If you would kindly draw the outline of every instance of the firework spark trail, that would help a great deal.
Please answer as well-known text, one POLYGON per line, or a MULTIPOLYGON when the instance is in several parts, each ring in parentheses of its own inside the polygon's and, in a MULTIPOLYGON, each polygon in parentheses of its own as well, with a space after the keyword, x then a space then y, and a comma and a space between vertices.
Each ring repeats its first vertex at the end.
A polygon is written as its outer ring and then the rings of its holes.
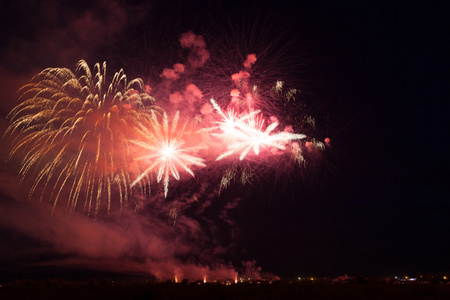
POLYGON ((185 132, 186 123, 178 129, 179 111, 175 114, 170 128, 167 114, 163 111, 162 122, 161 126, 156 115, 152 110, 151 114, 150 123, 148 127, 141 125, 139 130, 146 141, 136 140, 129 141, 149 152, 135 159, 139 161, 149 161, 153 162, 150 166, 137 177, 131 185, 132 187, 142 180, 146 176, 155 169, 157 169, 157 180, 158 184, 164 177, 164 194, 167 198, 170 174, 177 180, 180 180, 180 175, 178 169, 182 169, 187 172, 194 178, 194 173, 190 167, 192 165, 206 167, 202 158, 196 157, 187 153, 199 149, 196 147, 184 147, 185 142, 182 138, 185 132))
POLYGON ((264 129, 264 120, 259 111, 251 111, 245 114, 238 114, 230 108, 225 114, 213 98, 211 102, 218 113, 223 117, 223 121, 218 122, 218 127, 221 132, 211 134, 224 139, 227 143, 227 151, 218 156, 215 161, 217 161, 232 155, 237 152, 240 152, 239 160, 243 160, 252 148, 255 155, 259 154, 261 148, 274 148, 282 150, 286 149, 285 145, 290 141, 304 139, 307 135, 284 132, 273 133, 274 129, 278 126, 278 122, 274 122, 264 129))
POLYGON ((135 79, 128 82, 123 70, 116 73, 108 87, 106 79, 106 63, 95 65, 93 75, 85 60, 78 63, 75 74, 66 68, 47 68, 33 78, 32 82, 21 88, 20 103, 8 115, 10 123, 6 133, 14 137, 10 158, 17 152, 25 151, 19 175, 22 181, 33 167, 39 172, 30 191, 30 199, 40 182, 44 184, 41 200, 48 185, 53 184, 49 201, 53 201, 53 211, 64 189, 71 183, 67 204, 67 210, 71 211, 76 208, 80 194, 84 191, 86 197, 84 207, 89 215, 93 206, 97 216, 105 190, 107 194, 107 212, 111 207, 111 189, 114 184, 119 191, 121 209, 131 193, 129 175, 127 170, 128 142, 134 128, 147 114, 147 104, 152 104, 155 100, 148 95, 140 92, 144 87, 142 79, 135 79))

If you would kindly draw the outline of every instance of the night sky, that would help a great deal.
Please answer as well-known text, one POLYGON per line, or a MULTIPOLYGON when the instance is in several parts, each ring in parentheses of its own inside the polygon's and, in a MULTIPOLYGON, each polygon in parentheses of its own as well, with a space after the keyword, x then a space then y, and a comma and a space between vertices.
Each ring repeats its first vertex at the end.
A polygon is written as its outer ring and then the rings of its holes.
MULTIPOLYGON (((123 68, 130 78, 139 77, 151 84, 159 80, 163 68, 170 67, 186 54, 180 49, 178 40, 182 34, 189 31, 204 37, 213 67, 233 70, 240 58, 253 53, 259 58, 253 67, 261 77, 279 79, 302 91, 298 99, 316 120, 316 130, 310 134, 320 139, 331 138, 331 144, 303 170, 269 171, 251 185, 235 185, 211 200, 202 215, 195 214, 201 231, 193 228, 188 218, 182 219, 175 229, 168 217, 152 218, 151 210, 162 208, 150 202, 141 212, 95 220, 80 213, 70 217, 52 216, 46 204, 26 200, 32 177, 21 183, 17 180, 18 160, 3 164, 0 175, 0 280, 18 278, 65 275, 74 270, 89 277, 93 270, 144 274, 151 264, 166 268, 182 261, 184 266, 205 265, 222 270, 231 263, 240 272, 259 272, 259 268, 280 277, 358 275, 404 275, 434 272, 450 272, 450 244, 448 234, 450 227, 450 173, 448 123, 450 76, 448 72, 450 47, 448 16, 443 4, 346 1, 125 1, 82 1, 69 5, 55 0, 41 1, 2 1, 0 8, 1 35, 0 56, 0 111, 2 132, 8 127, 7 114, 17 103, 17 90, 43 69, 49 67, 66 67, 73 70, 81 58, 91 64, 107 61, 109 73, 123 68), (164 251, 172 253, 176 258, 159 255, 164 251)), ((8 139, 3 139, 0 158, 5 162, 9 148, 8 139)), ((206 94, 213 83, 197 84, 206 94)), ((174 190, 182 194, 186 186, 174 184, 174 190)), ((185 214, 197 212, 196 208, 187 208, 185 214)), ((196 180, 206 180, 200 174, 196 180)))

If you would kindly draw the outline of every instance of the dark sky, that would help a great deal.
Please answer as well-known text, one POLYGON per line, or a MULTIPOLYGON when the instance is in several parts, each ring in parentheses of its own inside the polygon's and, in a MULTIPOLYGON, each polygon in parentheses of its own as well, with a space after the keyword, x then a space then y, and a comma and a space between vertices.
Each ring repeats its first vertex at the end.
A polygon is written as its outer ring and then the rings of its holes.
MULTIPOLYGON (((1 30, 0 62, 1 128, 7 128, 6 116, 15 103, 15 92, 35 74, 47 67, 67 67, 73 70, 78 60, 85 59, 90 63, 107 60, 110 72, 124 66, 126 73, 151 82, 158 79, 163 68, 173 66, 184 53, 179 48, 178 37, 189 30, 204 37, 212 60, 216 54, 223 68, 252 52, 258 56, 257 71, 269 78, 278 77, 305 92, 300 97, 316 120, 318 138, 330 137, 331 144, 308 170, 279 175, 274 171, 252 186, 236 186, 216 198, 198 223, 204 235, 213 236, 203 239, 187 218, 177 229, 151 218, 148 211, 104 222, 90 220, 80 215, 69 218, 49 217, 47 206, 27 204, 24 186, 28 183, 19 184, 13 162, 2 168, 0 240, 0 268, 5 278, 43 275, 52 266, 64 273, 71 262, 87 273, 92 269, 114 271, 122 269, 141 272, 153 264, 165 269, 181 260, 187 269, 196 254, 207 257, 200 262, 210 265, 218 248, 222 265, 230 262, 238 268, 242 261, 255 261, 262 269, 282 277, 311 275, 328 276, 347 274, 378 275, 402 275, 433 272, 450 272, 448 233, 450 229, 450 173, 448 123, 450 76, 448 72, 449 28, 444 4, 349 1, 250 1, 243 4, 238 1, 126 1, 78 1, 75 6, 52 1, 2 1, 0 9, 1 30), (169 256, 147 256, 147 251, 157 253, 169 251, 178 259, 169 256), (135 248, 128 249, 126 236, 133 235, 135 248), (201 249, 210 242, 215 246, 206 255, 201 249), (110 254, 104 244, 120 245, 110 254), (61 242, 67 234, 73 235, 73 243, 61 242), (85 238, 84 231, 91 231, 93 236, 85 238), (182 246, 191 250, 176 252, 182 246)), ((1 155, 6 158, 7 148, 2 146, 1 155)))

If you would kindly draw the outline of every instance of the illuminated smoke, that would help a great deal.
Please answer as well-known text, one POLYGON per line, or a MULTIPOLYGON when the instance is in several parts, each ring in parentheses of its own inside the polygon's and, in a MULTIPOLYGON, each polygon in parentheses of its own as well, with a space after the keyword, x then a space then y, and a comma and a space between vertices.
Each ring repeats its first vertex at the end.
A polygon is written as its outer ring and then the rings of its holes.
POLYGON ((182 34, 179 40, 182 47, 185 48, 191 49, 191 52, 189 56, 188 61, 192 67, 196 68, 201 66, 209 59, 210 55, 209 51, 206 48, 206 43, 203 37, 199 35, 195 35, 191 30, 189 32, 182 34))
POLYGON ((173 64, 173 68, 164 68, 162 74, 159 75, 163 78, 174 80, 179 79, 182 74, 185 70, 185 66, 183 64, 179 63, 178 63, 174 65, 173 64))
POLYGON ((255 54, 251 54, 247 55, 247 58, 243 65, 244 65, 245 68, 250 68, 257 60, 257 58, 255 54))

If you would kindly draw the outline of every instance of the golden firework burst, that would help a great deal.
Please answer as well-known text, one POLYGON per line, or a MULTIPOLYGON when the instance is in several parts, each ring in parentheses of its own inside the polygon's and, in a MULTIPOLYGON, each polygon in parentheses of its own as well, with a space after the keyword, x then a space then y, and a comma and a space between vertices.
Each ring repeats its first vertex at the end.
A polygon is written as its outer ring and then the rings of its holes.
POLYGON ((71 211, 76 208, 81 195, 85 196, 84 209, 89 215, 93 209, 96 216, 103 200, 107 198, 107 212, 111 210, 111 198, 112 188, 117 187, 121 209, 131 193, 128 169, 129 139, 137 132, 133 129, 144 119, 148 118, 148 111, 154 109, 154 99, 144 92, 144 82, 139 78, 128 81, 122 69, 114 75, 108 86, 106 75, 106 63, 95 65, 92 72, 85 61, 81 60, 77 65, 75 73, 65 68, 47 68, 34 77, 31 82, 20 89, 19 104, 8 114, 9 126, 6 133, 13 138, 13 146, 10 152, 10 158, 17 153, 23 153, 19 175, 22 181, 33 168, 35 179, 30 191, 30 198, 35 192, 38 186, 43 186, 41 201, 45 194, 53 205, 53 211, 61 197, 67 193, 67 210, 71 211))

